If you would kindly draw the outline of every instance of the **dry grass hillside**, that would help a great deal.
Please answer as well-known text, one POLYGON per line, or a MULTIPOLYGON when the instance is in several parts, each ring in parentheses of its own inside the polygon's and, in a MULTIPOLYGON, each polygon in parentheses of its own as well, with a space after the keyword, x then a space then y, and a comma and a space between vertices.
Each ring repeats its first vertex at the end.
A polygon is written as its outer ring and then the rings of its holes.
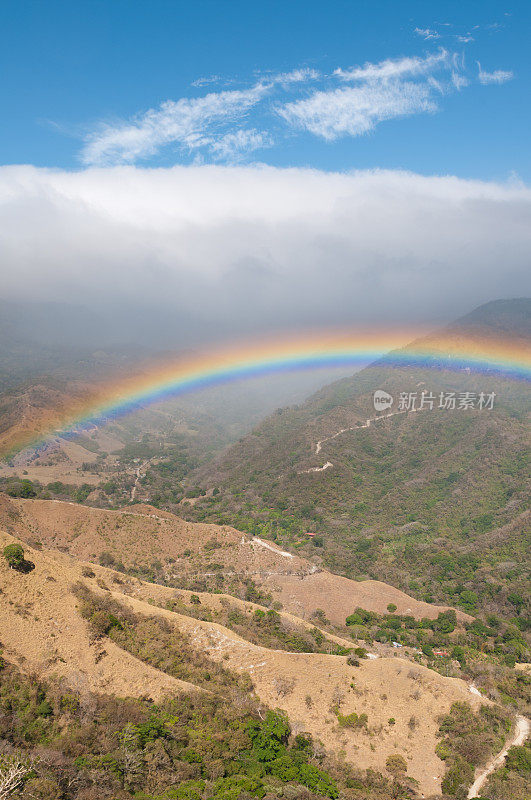
POLYGON ((66 386, 51 386, 37 383, 29 387, 25 386, 0 398, 0 453, 4 454, 39 439, 43 431, 50 430, 61 425, 67 412, 72 408, 83 408, 83 404, 90 395, 90 388, 88 384, 72 381, 66 386))
MULTIPOLYGON (((0 639, 5 657, 27 673, 64 676, 76 691, 92 691, 123 696, 148 696, 156 699, 168 691, 190 690, 192 687, 144 664, 121 650, 109 640, 103 647, 89 637, 86 624, 76 611, 77 601, 70 587, 82 577, 82 565, 59 553, 38 552, 26 547, 26 556, 36 564, 36 569, 26 575, 9 568, 4 560, 0 560, 0 598, 2 609, 0 617, 0 639)), ((0 531, 0 549, 13 541, 11 536, 0 531)))
MULTIPOLYGON (((180 580, 219 574, 229 577, 236 575, 252 578, 257 585, 265 590, 289 612, 307 621, 317 609, 323 609, 331 623, 342 625, 349 614, 358 606, 384 614, 389 603, 396 605, 398 613, 434 619, 447 608, 419 601, 383 582, 371 580, 359 582, 335 575, 298 556, 283 551, 271 543, 241 533, 230 527, 187 522, 172 514, 148 506, 136 505, 133 510, 113 511, 86 507, 78 504, 57 501, 12 499, 0 494, 0 524, 4 530, 30 544, 40 543, 46 547, 66 552, 80 559, 97 563, 102 553, 108 554, 127 569, 160 561, 164 578, 176 586, 180 580)), ((458 612, 462 621, 471 619, 468 615, 458 612)))
MULTIPOLYGON (((446 678, 421 666, 399 658, 382 658, 362 661, 359 667, 348 666, 347 657, 310 653, 292 653, 255 646, 223 626, 175 613, 159 606, 175 597, 175 589, 147 584, 133 577, 120 575, 98 565, 85 565, 66 553, 29 548, 25 542, 26 557, 35 563, 35 570, 25 575, 10 569, 4 561, 0 564, 0 586, 1 594, 0 637, 6 657, 24 671, 63 676, 74 688, 120 695, 159 697, 166 692, 178 692, 196 688, 154 669, 123 650, 107 638, 92 640, 87 624, 78 613, 79 601, 72 588, 80 582, 98 597, 115 600, 137 614, 161 619, 189 638, 193 647, 233 671, 250 674, 260 701, 287 711, 294 731, 308 731, 330 751, 359 766, 384 769, 387 756, 399 752, 406 758, 409 774, 417 780, 425 796, 439 790, 445 764, 435 755, 437 720, 455 701, 467 700, 475 709, 481 701, 461 680, 446 678), (348 728, 339 726, 337 712, 345 716, 353 712, 367 715, 366 727, 348 728)), ((0 533, 0 548, 14 541, 8 533, 0 533)))
MULTIPOLYGON (((470 701, 473 696, 463 681, 445 678, 432 671, 399 658, 364 660, 359 668, 349 667, 346 657, 317 654, 290 653, 270 650, 250 643, 219 625, 200 621, 160 609, 159 613, 190 635, 195 645, 232 669, 250 674, 258 696, 271 707, 278 707, 287 712, 295 733, 309 731, 330 751, 339 755, 343 753, 349 762, 384 771, 386 758, 392 753, 401 752, 408 763, 408 772, 420 782, 422 791, 426 793, 438 791, 445 768, 443 762, 435 755, 437 720, 458 700, 470 701), (342 715, 367 713, 369 728, 356 731, 339 727, 333 708, 338 705, 342 715), (395 724, 389 725, 389 718, 395 718, 395 724)), ((128 596, 127 601, 136 612, 152 613, 153 607, 128 596)))
MULTIPOLYGON (((76 486, 88 484, 95 486, 101 481, 101 475, 82 468, 84 464, 94 458, 94 453, 90 453, 87 449, 75 441, 57 437, 51 440, 43 447, 36 451, 28 449, 22 451, 8 461, 0 461, 0 478, 16 478, 22 474, 26 478, 32 481, 37 481, 44 485, 57 481, 76 486)), ((122 442, 105 428, 97 431, 97 436, 92 439, 101 448, 107 451, 115 451, 123 447, 122 442)), ((117 465, 117 456, 108 454, 105 459, 106 465, 110 468, 117 465)), ((132 468, 129 473, 135 474, 132 468)))

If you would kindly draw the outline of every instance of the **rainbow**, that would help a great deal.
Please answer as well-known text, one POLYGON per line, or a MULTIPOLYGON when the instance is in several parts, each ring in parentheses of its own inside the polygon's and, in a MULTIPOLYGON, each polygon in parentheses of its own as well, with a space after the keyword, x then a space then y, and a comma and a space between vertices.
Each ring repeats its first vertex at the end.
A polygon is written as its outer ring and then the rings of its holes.
POLYGON ((67 436, 89 426, 99 425, 127 414, 146 405, 163 401, 176 396, 236 381, 277 373, 335 367, 359 367, 382 359, 386 366, 410 366, 459 371, 465 370, 500 375, 516 380, 531 381, 531 353, 527 343, 495 337, 466 338, 461 335, 435 336, 422 339, 418 344, 404 346, 424 332, 400 330, 384 330, 378 333, 357 331, 315 333, 294 338, 284 337, 237 345, 210 348, 208 354, 194 355, 148 365, 135 374, 117 378, 66 405, 64 409, 52 411, 39 430, 21 431, 4 451, 9 452, 29 446, 38 446, 51 435, 67 436))

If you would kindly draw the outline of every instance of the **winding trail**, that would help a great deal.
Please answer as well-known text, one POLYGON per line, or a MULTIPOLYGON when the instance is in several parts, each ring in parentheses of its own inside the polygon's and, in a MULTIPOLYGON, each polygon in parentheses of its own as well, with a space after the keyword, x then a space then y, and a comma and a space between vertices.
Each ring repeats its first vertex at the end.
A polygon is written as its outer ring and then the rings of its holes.
MULTIPOLYGON (((374 418, 367 419, 365 424, 359 424, 340 430, 331 436, 325 438, 316 443, 315 454, 319 454, 322 448, 322 445, 327 442, 336 438, 343 433, 355 430, 359 430, 365 428, 369 428, 372 423, 378 420, 391 417, 395 415, 407 413, 407 410, 398 410, 400 411, 391 412, 387 414, 374 417, 374 418)), ((417 411, 417 409, 411 409, 411 412, 417 411)))
POLYGON ((498 768, 503 765, 504 760, 510 748, 514 746, 519 746, 523 744, 529 735, 530 729, 530 724, 528 719, 523 716, 518 716, 515 733, 511 740, 504 745, 504 747, 497 756, 493 758, 475 779, 467 794, 468 800, 477 797, 479 792, 490 774, 498 768))
MULTIPOLYGON (((396 415, 408 413, 408 410, 401 410, 367 419, 365 424, 359 424, 339 430, 335 434, 318 441, 315 446, 315 455, 318 455, 321 451, 323 444, 334 439, 347 432, 360 430, 365 428, 369 428, 373 422, 391 417, 396 415)), ((299 472, 299 474, 304 474, 322 472, 334 466, 332 462, 328 461, 323 466, 310 468, 299 472)), ((410 409, 409 413, 416 412, 421 409, 410 409)))
MULTIPOLYGON (((270 551, 277 555, 290 559, 294 558, 293 554, 273 546, 268 542, 259 538, 259 537, 254 536, 251 541, 251 543, 257 545, 270 551)), ((244 537, 242 537, 242 544, 246 543, 244 537)))
POLYGON ((140 481, 144 474, 140 471, 143 469, 150 463, 149 459, 139 465, 135 471, 136 478, 133 486, 131 490, 131 495, 130 499, 132 503, 135 499, 138 488, 140 481))
POLYGON ((310 468, 299 473, 299 474, 308 473, 318 472, 322 472, 331 467, 333 467, 333 464, 331 462, 327 461, 322 467, 314 467, 310 468))

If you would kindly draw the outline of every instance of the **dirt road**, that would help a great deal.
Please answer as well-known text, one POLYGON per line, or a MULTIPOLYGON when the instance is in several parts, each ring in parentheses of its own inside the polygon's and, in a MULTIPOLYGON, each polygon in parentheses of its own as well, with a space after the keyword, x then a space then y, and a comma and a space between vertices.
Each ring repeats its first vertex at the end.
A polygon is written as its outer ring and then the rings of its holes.
POLYGON ((142 471, 150 464, 150 460, 145 460, 135 471, 135 481, 131 491, 131 495, 130 499, 132 503, 135 499, 138 488, 140 481, 144 475, 142 471))
MULTIPOLYGON (((371 427, 371 424, 381 419, 386 419, 399 414, 418 412, 421 409, 411 409, 410 412, 402 410, 397 411, 367 419, 365 424, 358 423, 354 426, 342 429, 341 429, 334 434, 317 442, 315 446, 315 455, 318 455, 321 451, 323 444, 336 438, 342 434, 348 432, 371 427)), ((322 472, 334 466, 329 460, 323 466, 310 468, 302 471, 298 474, 317 472, 322 472)))
POLYGON ((528 719, 522 716, 518 716, 516 728, 514 736, 505 745, 501 752, 493 759, 487 765, 476 778, 474 782, 470 788, 467 796, 468 800, 477 797, 479 792, 490 774, 498 768, 503 765, 504 760, 510 748, 514 746, 519 746, 523 744, 529 735, 530 729, 530 724, 528 719))

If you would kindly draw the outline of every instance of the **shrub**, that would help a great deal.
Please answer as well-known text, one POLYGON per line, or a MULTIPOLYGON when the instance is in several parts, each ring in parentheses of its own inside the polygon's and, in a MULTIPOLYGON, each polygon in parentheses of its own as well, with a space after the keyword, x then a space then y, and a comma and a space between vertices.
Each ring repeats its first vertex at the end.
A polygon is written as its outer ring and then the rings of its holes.
POLYGON ((101 566, 107 567, 111 567, 115 565, 115 559, 113 555, 107 551, 103 551, 99 557, 99 562, 101 566))
POLYGON ((247 701, 231 703, 226 696, 195 692, 166 698, 155 704, 145 699, 124 699, 86 694, 81 702, 76 694, 63 694, 59 680, 43 685, 8 665, 0 683, 0 734, 4 755, 0 755, 0 786, 4 769, 23 767, 16 796, 45 800, 162 800, 249 800, 266 797, 270 800, 315 800, 326 797, 336 800, 341 787, 343 797, 381 800, 392 796, 389 792, 382 794, 388 783, 380 774, 371 771, 355 775, 355 794, 348 790, 354 776, 347 767, 315 755, 311 737, 303 733, 291 738, 287 718, 255 704, 246 692, 247 701), (39 760, 33 758, 35 747, 44 757, 39 760), (330 774, 324 764, 330 764, 330 774))
POLYGON ((358 715, 357 713, 353 712, 347 715, 342 715, 338 710, 336 714, 340 726, 354 729, 365 728, 367 727, 368 718, 365 713, 358 715))
POLYGON ((520 614, 521 610, 525 607, 526 602, 523 596, 516 592, 513 592, 507 595, 507 600, 515 607, 518 614, 520 614))
POLYGON ((53 713, 53 709, 48 700, 44 699, 39 703, 36 709, 36 713, 40 716, 45 717, 50 717, 53 713))
MULTIPOLYGON (((447 611, 439 613, 438 618, 431 623, 433 630, 446 634, 452 633, 455 629, 457 624, 457 618, 455 610, 451 609, 447 611)), ((464 600, 463 595, 467 595, 469 602, 471 601, 469 595, 474 595, 474 592, 468 593, 463 592, 461 595, 461 603, 464 600)), ((476 598, 477 603, 477 595, 476 598)))
POLYGON ((94 571, 88 567, 83 567, 82 569, 82 573, 83 577, 92 578, 96 577, 94 571))
POLYGON ((34 569, 35 565, 33 562, 25 560, 24 555, 24 551, 21 545, 17 543, 13 543, 4 547, 3 554, 10 568, 23 573, 28 573, 34 569))
POLYGON ((248 692, 252 687, 249 676, 229 672, 203 652, 194 648, 188 636, 173 627, 167 620, 133 613, 130 609, 111 598, 98 596, 83 584, 78 583, 72 589, 80 601, 79 611, 89 624, 89 630, 94 638, 108 636, 120 647, 128 651, 137 658, 174 677, 207 687, 211 691, 217 690, 225 696, 229 690, 248 692))
POLYGON ((360 626, 364 624, 364 622, 361 616, 357 613, 353 613, 346 618, 346 624, 347 626, 356 625, 360 625, 360 626))
POLYGON ((465 787, 472 782, 474 774, 474 768, 464 759, 458 756, 453 761, 446 773, 442 782, 441 787, 445 794, 456 795, 463 785, 465 787))
POLYGON ((447 770, 442 784, 443 792, 451 796, 464 797, 467 785, 472 782, 475 767, 487 763, 489 756, 500 749, 510 724, 508 712, 494 706, 481 706, 476 715, 468 703, 458 702, 452 705, 450 713, 441 718, 439 732, 445 738, 437 745, 436 754, 446 762, 447 770))
POLYGON ((10 484, 7 488, 7 494, 12 497, 29 498, 35 497, 37 493, 33 486, 32 482, 25 478, 24 480, 10 484))
POLYGON ((479 600, 478 595, 474 591, 466 590, 461 593, 459 599, 459 603, 466 611, 470 613, 474 613, 477 607, 479 600))
POLYGON ((248 725, 247 729, 252 742, 253 750, 255 757, 261 762, 268 762, 273 760, 282 751, 288 740, 290 733, 290 728, 287 719, 284 715, 274 713, 269 710, 263 722, 253 721, 248 725))
POLYGON ((23 786, 27 777, 31 774, 32 768, 32 764, 30 760, 16 755, 0 758, 0 798, 7 798, 13 794, 17 793, 23 786))
POLYGON ((512 746, 509 750, 505 760, 505 766, 509 769, 514 770, 522 774, 531 771, 531 748, 524 746, 512 746))
POLYGON ((74 494, 74 498, 77 502, 82 503, 86 500, 89 495, 93 490, 94 487, 89 484, 85 483, 75 490, 74 494))
POLYGON ((9 565, 12 569, 19 569, 24 560, 24 551, 21 545, 17 543, 12 544, 8 545, 4 548, 3 553, 4 557, 9 565))
POLYGON ((403 775, 407 772, 407 763, 402 755, 398 754, 392 754, 387 757, 386 763, 386 767, 387 771, 395 777, 403 775))

